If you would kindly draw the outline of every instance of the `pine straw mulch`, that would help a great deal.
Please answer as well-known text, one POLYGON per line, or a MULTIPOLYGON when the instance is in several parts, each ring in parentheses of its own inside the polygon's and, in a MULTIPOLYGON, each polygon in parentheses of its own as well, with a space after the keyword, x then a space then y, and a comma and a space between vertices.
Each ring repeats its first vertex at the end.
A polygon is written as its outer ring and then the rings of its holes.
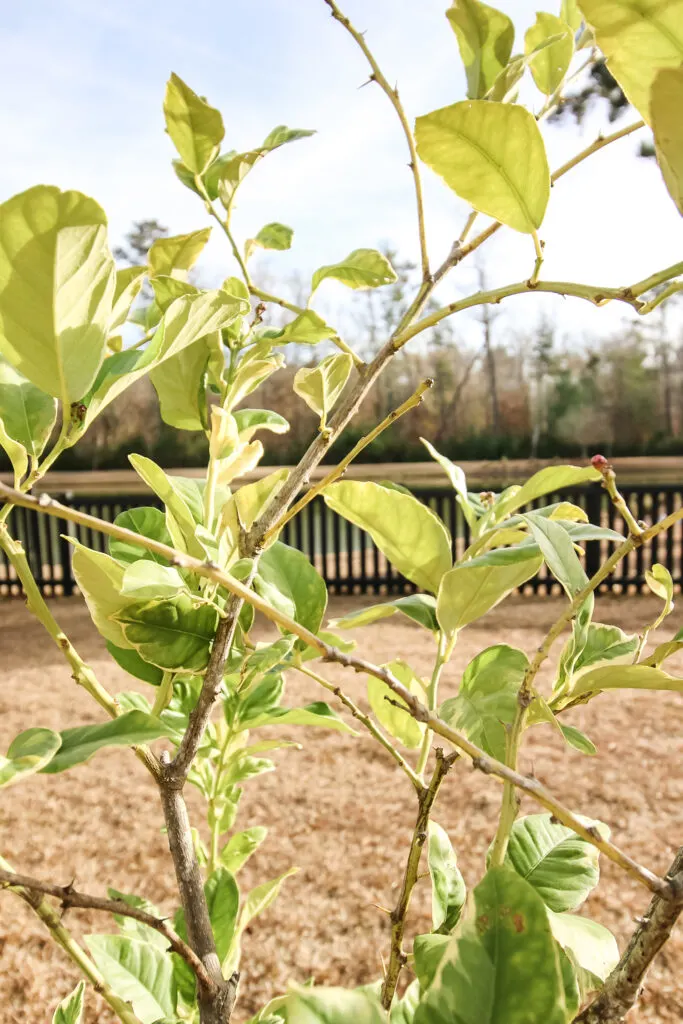
MULTIPOLYGON (((244 1020, 293 979, 352 986, 378 978, 388 947, 388 918, 378 907, 391 906, 402 870, 415 813, 412 792, 397 768, 373 741, 319 730, 289 730, 292 737, 305 742, 304 749, 275 752, 279 770, 246 784, 238 826, 268 825, 269 837, 239 876, 244 889, 298 865, 278 902, 251 926, 244 940, 239 1021, 244 1020)), ((6 791, 0 801, 0 852, 20 871, 101 894, 109 886, 147 896, 169 914, 174 910, 175 882, 154 784, 128 750, 109 750, 69 774, 36 777, 6 791)), ((595 759, 564 749, 549 728, 535 729, 525 750, 522 769, 533 770, 572 807, 611 824, 614 840, 641 862, 664 873, 683 834, 683 702, 673 693, 614 693, 574 712, 571 720, 590 735, 600 750, 595 759)), ((73 684, 67 668, 20 601, 0 606, 0 751, 21 729, 38 724, 57 729, 101 720, 103 714, 73 684)), ((76 983, 76 971, 50 940, 42 925, 14 895, 0 892, 0 1024, 47 1024, 59 999, 76 983)), ((445 785, 434 817, 449 831, 468 884, 478 879, 499 806, 500 790, 495 781, 471 770, 460 760, 445 785)), ((532 652, 561 608, 557 598, 510 600, 463 633, 455 659, 444 676, 443 695, 448 696, 467 661, 483 647, 502 640, 532 652)), ((643 1024, 673 1024, 683 1019, 683 928, 679 928, 650 974, 644 999, 632 1018, 643 1024)), ((603 878, 585 910, 614 930, 622 945, 647 905, 648 893, 603 860, 603 878)), ((430 670, 431 641, 420 628, 397 616, 356 634, 362 654, 378 662, 402 656, 422 675, 430 670)), ((109 660, 80 600, 58 600, 53 607, 62 626, 111 691, 131 687, 124 674, 109 660)), ((635 629, 656 615, 656 603, 648 598, 601 598, 596 619, 635 629)), ((101 914, 70 910, 66 921, 76 935, 111 930, 101 914)), ((420 885, 410 918, 410 933, 429 930, 429 885, 420 885)), ((288 703, 325 698, 311 681, 291 674, 288 703)), ((362 701, 364 680, 347 671, 327 666, 326 674, 362 701)), ((87 1024, 109 1024, 114 1018, 92 992, 88 995, 87 1024)), ((190 809, 194 822, 202 821, 202 800, 190 786, 190 809)), ((331 615, 358 606, 360 599, 332 601, 331 615)), ((670 660, 669 669, 683 671, 683 660, 670 660)))

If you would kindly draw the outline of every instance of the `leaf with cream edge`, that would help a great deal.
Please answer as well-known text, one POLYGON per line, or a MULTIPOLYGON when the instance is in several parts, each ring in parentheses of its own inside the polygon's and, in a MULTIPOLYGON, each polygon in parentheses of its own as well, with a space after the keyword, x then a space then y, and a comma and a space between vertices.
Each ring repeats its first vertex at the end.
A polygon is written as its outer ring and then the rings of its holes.
POLYGON ((645 570, 645 578, 648 586, 652 592, 664 602, 664 608, 661 614, 660 621, 665 617, 670 614, 674 607, 673 597, 674 595, 674 585, 673 580, 669 571, 666 567, 660 563, 654 563, 649 570, 645 570))
POLYGON ((124 567, 107 554, 88 548, 73 537, 67 537, 75 549, 72 558, 72 569, 76 583, 85 601, 93 623, 103 637, 118 647, 126 649, 131 647, 121 627, 112 617, 129 603, 129 599, 122 595, 124 567))
POLYGON ((452 566, 451 540, 447 529, 437 515, 410 494, 386 488, 373 482, 343 481, 328 486, 323 493, 324 500, 331 509, 369 533, 375 543, 395 568, 409 580, 425 590, 436 593, 443 576, 452 566))
POLYGON ((521 650, 503 644, 490 647, 479 653, 468 665, 464 672, 457 696, 447 699, 441 706, 440 717, 463 733, 474 743, 499 760, 505 760, 507 728, 515 718, 519 690, 528 666, 528 659, 521 650))
MULTIPOLYGON (((172 547, 172 539, 166 527, 164 513, 159 509, 149 506, 142 506, 119 513, 114 521, 115 525, 172 547)), ((108 541, 110 555, 118 562, 128 564, 144 559, 148 559, 163 565, 169 564, 164 558, 140 545, 128 541, 110 537, 108 541)))
POLYGON ((107 329, 111 316, 115 285, 115 265, 107 243, 107 221, 103 209, 92 199, 76 191, 61 192, 57 187, 38 185, 0 204, 0 353, 21 373, 45 393, 61 400, 66 409, 89 391, 105 355, 107 329))
POLYGON ((477 100, 460 102, 417 118, 415 132, 418 154, 425 163, 442 178, 453 191, 477 210, 523 233, 534 233, 543 221, 550 192, 550 174, 543 139, 533 115, 520 106, 477 100))
POLYGON ((454 929, 460 917, 466 898, 466 889, 464 880, 457 865, 457 859, 446 831, 431 819, 428 824, 427 859, 432 885, 432 922, 434 931, 448 934, 454 929))
POLYGON ((619 952, 616 940, 610 931, 602 925, 586 917, 567 913, 556 914, 549 910, 548 915, 550 925, 553 935, 568 956, 576 973, 579 986, 581 1003, 585 1001, 591 993, 598 991, 619 961, 619 952))
POLYGON ((536 14, 536 23, 528 29, 525 36, 525 52, 529 59, 528 63, 535 83, 540 92, 547 96, 552 95, 559 87, 567 74, 574 52, 574 40, 572 31, 566 22, 552 14, 541 12, 536 14))
POLYGON ((322 622, 327 602, 327 589, 321 576, 304 553, 280 542, 276 542, 264 552, 260 559, 254 582, 255 591, 274 607, 316 634, 322 622))
POLYGON ((497 502, 495 508, 497 520, 507 516, 538 498, 550 493, 590 482, 598 482, 601 478, 600 472, 592 467, 579 467, 568 465, 546 467, 531 476, 521 487, 509 488, 497 502))
MULTIPOLYGON (((414 719, 402 702, 384 682, 374 677, 369 677, 367 687, 368 700, 377 720, 391 735, 409 749, 414 749, 420 746, 425 732, 425 726, 414 719), (397 708, 395 701, 402 706, 397 708)), ((390 672, 418 699, 423 700, 425 693, 423 685, 408 664, 398 658, 384 666, 390 672)))
POLYGON ((439 627, 436 617, 436 603, 433 596, 424 594, 413 594, 384 603, 375 605, 352 612, 340 618, 330 620, 329 624, 330 628, 351 629, 371 624, 400 612, 408 618, 433 632, 438 632, 439 627))
POLYGON ((607 58, 607 66, 622 88, 628 99, 636 108, 647 123, 651 122, 651 94, 656 75, 661 68, 679 68, 683 60, 683 0, 607 0, 578 0, 578 6, 594 32, 597 44, 607 58))
POLYGON ((136 649, 144 660, 164 670, 198 674, 205 670, 218 621, 218 613, 213 607, 205 605, 195 606, 190 597, 182 594, 171 600, 155 600, 130 603, 114 616, 115 620, 121 627, 128 645, 136 649))
POLYGON ((149 250, 147 259, 151 276, 166 276, 183 281, 198 259, 210 238, 212 229, 208 227, 187 234, 175 236, 166 236, 156 239, 152 244, 149 250))
POLYGON ((345 353, 337 353, 327 357, 316 367, 302 367, 295 374, 293 388, 296 394, 303 399, 310 409, 320 417, 321 429, 325 427, 328 414, 342 393, 353 367, 352 355, 345 353))
POLYGON ((467 79, 467 96, 471 99, 482 99, 492 86, 497 77, 507 65, 512 51, 515 32, 513 23, 506 14, 477 0, 456 0, 446 12, 446 16, 456 36, 467 79))
POLYGON ((508 867, 498 867, 488 871, 484 878, 474 890, 471 901, 439 964, 434 980, 423 995, 414 1019, 414 1024, 452 1024, 463 1021, 479 1024, 527 1024, 531 1019, 549 1024, 567 1024, 563 983, 558 956, 543 902, 532 887, 508 867))
POLYGON ((293 343, 300 344, 317 344, 322 341, 335 337, 337 333, 335 329, 329 325, 314 310, 306 310, 285 326, 274 341, 278 345, 293 343))
POLYGON ((196 503, 189 501, 190 495, 185 485, 187 479, 168 475, 149 458, 132 453, 129 457, 130 463, 141 478, 162 501, 166 508, 166 525, 175 545, 186 551, 194 557, 201 558, 206 557, 206 550, 197 536, 197 525, 201 522, 203 515, 202 503, 200 497, 196 503))
POLYGON ((85 936, 85 941, 97 966, 107 982, 119 997, 131 1003, 135 1014, 143 1024, 155 1024, 165 1017, 174 1019, 176 1000, 176 986, 173 976, 172 960, 169 954, 143 941, 124 935, 98 935, 85 936))
POLYGON ((517 588, 536 575, 543 561, 542 557, 531 550, 529 556, 509 564, 488 564, 475 559, 453 568, 443 576, 437 598, 437 618, 441 627, 449 637, 453 637, 460 629, 484 615, 517 588))
POLYGON ((143 266, 131 266, 117 269, 116 274, 112 309, 107 331, 111 333, 124 324, 128 317, 133 303, 140 292, 147 269, 143 266))
POLYGON ((659 70, 654 79, 651 95, 651 117, 658 162, 667 188, 679 212, 683 215, 683 125, 681 115, 683 104, 683 66, 659 70))
POLYGON ((660 690, 664 691, 683 692, 683 679, 672 676, 660 669, 645 664, 623 665, 599 667, 587 672, 579 678, 570 692, 572 701, 576 698, 586 694, 596 694, 604 690, 623 689, 660 690))
POLYGON ((52 759, 60 748, 62 740, 60 734, 46 728, 31 728, 17 735, 9 746, 6 757, 0 756, 0 788, 6 787, 27 776, 42 770, 52 759))
POLYGON ((327 279, 333 279, 354 290, 375 288, 390 284, 397 280, 397 276, 388 259, 379 251, 372 249, 358 249, 351 252, 347 257, 336 264, 321 267, 313 273, 312 284, 312 293, 316 291, 320 284, 327 279))
POLYGON ((240 315, 248 310, 248 303, 221 290, 204 292, 194 297, 182 297, 175 300, 163 316, 151 340, 145 349, 127 349, 106 359, 84 401, 87 408, 82 429, 87 429, 99 413, 123 391, 164 361, 180 352, 199 338, 231 323, 240 315))
MULTIPOLYGON (((311 988, 297 987, 286 997, 286 1024, 386 1024, 387 1017, 381 1006, 378 997, 367 992, 333 987, 317 987, 311 988)), ((270 1018, 269 1024, 275 1024, 278 1018, 270 1018)))
POLYGON ((0 358, 0 446, 5 448, 13 466, 16 485, 23 478, 31 461, 37 460, 42 453, 49 438, 56 419, 57 404, 54 398, 44 393, 6 362, 0 358))
POLYGON ((85 985, 85 981, 80 981, 74 990, 61 1001, 56 1009, 52 1019, 52 1024, 82 1024, 83 1016, 85 985))
POLYGON ((86 762, 101 749, 112 746, 132 746, 147 743, 171 733, 166 723, 148 713, 136 709, 104 722, 67 729, 60 733, 61 743, 59 748, 51 759, 40 771, 44 774, 56 774, 86 762))
POLYGON ((185 167, 194 175, 201 175, 218 155, 220 145, 224 136, 224 127, 221 114, 193 91, 180 77, 173 73, 168 81, 164 101, 164 112, 167 131, 185 167))
POLYGON ((237 425, 239 440, 249 442, 257 431, 266 430, 276 434, 283 434, 289 431, 289 423, 283 416, 270 410, 258 409, 241 409, 234 412, 234 418, 237 425))

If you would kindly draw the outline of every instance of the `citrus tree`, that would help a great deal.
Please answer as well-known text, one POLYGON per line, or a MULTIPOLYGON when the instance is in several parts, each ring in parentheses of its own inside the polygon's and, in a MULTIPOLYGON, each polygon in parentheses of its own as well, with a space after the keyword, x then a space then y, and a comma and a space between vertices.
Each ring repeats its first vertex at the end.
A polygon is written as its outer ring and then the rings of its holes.
POLYGON ((244 242, 234 236, 230 214, 257 163, 313 132, 279 126, 247 152, 225 149, 222 114, 173 74, 162 105, 179 183, 197 195, 198 211, 224 232, 235 275, 209 291, 187 281, 212 227, 154 241, 146 265, 116 269, 107 241, 107 217, 93 198, 39 184, 0 205, 0 440, 14 467, 15 487, 1 486, 0 540, 37 618, 72 669, 74 680, 102 710, 101 722, 56 732, 28 722, 0 760, 0 785, 18 785, 31 774, 70 771, 110 745, 128 746, 155 781, 179 891, 175 915, 166 918, 139 893, 89 894, 23 875, 2 861, 0 884, 31 907, 85 978, 53 1015, 60 1024, 81 1022, 87 981, 125 1024, 227 1024, 238 1011, 240 942, 246 926, 276 899, 290 872, 243 891, 239 870, 266 835, 238 818, 241 790, 274 766, 267 754, 288 744, 265 726, 353 730, 378 743, 400 768, 416 820, 387 937, 384 976, 354 991, 297 983, 258 1012, 251 1024, 555 1024, 620 1022, 636 1000, 643 976, 683 908, 683 854, 662 878, 611 842, 609 825, 566 807, 540 779, 518 771, 519 752, 530 729, 546 728, 588 756, 595 752, 589 738, 562 720, 566 710, 617 689, 683 690, 664 662, 683 645, 680 633, 645 656, 647 634, 672 611, 673 581, 664 566, 651 565, 646 581, 662 602, 660 615, 635 635, 593 620, 594 594, 622 558, 683 518, 683 509, 649 525, 636 521, 601 455, 588 467, 553 466, 498 494, 469 492, 464 474, 426 441, 428 452, 443 468, 469 526, 471 545, 455 563, 450 533, 438 516, 401 487, 342 480, 346 467, 372 439, 423 400, 429 380, 314 486, 310 477, 393 356, 428 328, 465 309, 540 292, 577 297, 597 306, 618 302, 644 316, 682 286, 683 262, 619 287, 544 279, 541 234, 552 185, 613 141, 650 126, 664 181, 680 213, 683 206, 683 0, 564 0, 558 13, 541 12, 515 48, 515 30, 507 15, 476 0, 457 0, 446 14, 466 70, 467 98, 408 122, 398 91, 380 69, 365 38, 331 0, 323 2, 367 58, 371 81, 384 92, 403 130, 415 195, 421 283, 395 331, 367 364, 315 310, 315 296, 330 278, 352 289, 378 288, 395 281, 395 271, 382 253, 363 246, 314 271, 305 308, 262 291, 253 280, 249 262, 256 249, 287 250, 293 229, 270 222, 244 242), (163 507, 134 507, 109 524, 30 492, 65 450, 77 443, 107 406, 146 373, 156 388, 164 421, 181 430, 205 432, 210 447, 205 479, 175 477, 139 454, 130 463, 163 507), (325 624, 326 585, 306 556, 278 540, 284 525, 319 493, 333 510, 366 531, 416 591, 325 624), (109 539, 107 552, 72 541, 75 579, 111 656, 138 688, 113 695, 97 679, 46 604, 10 523, 16 504, 99 530, 109 539), (564 590, 567 602, 540 647, 529 655, 498 638, 467 665, 456 695, 441 701, 438 683, 463 630, 536 574, 544 562, 564 590), (604 57, 639 118, 550 171, 541 128, 568 84, 585 66, 604 57), (480 880, 468 893, 448 836, 435 816, 438 798, 448 799, 448 774, 469 763, 502 786, 502 804, 480 880), (244 405, 259 385, 282 366, 293 342, 327 353, 295 374, 294 391, 319 417, 319 427, 300 463, 239 484, 264 456, 262 437, 289 427, 276 412, 244 405), (520 279, 422 313, 439 282, 501 229, 529 238, 529 265, 520 279), (575 913, 598 882, 600 853, 641 884, 652 899, 623 954, 603 924, 575 913), (433 651, 432 677, 422 680, 402 657, 380 667, 363 658, 344 632, 398 614, 418 623, 433 651), (436 265, 427 244, 422 187, 425 166, 472 208, 461 233, 436 265), (541 501, 564 487, 600 479, 621 515, 624 535, 589 522, 578 504, 541 501), (432 931, 405 943, 406 914, 425 863, 432 889, 432 931), (76 942, 57 907, 97 909, 113 920, 109 930, 76 942), (330 662, 366 675, 368 705, 360 707, 324 676, 330 662), (590 580, 581 564, 581 544, 598 537, 613 542, 614 551, 590 580), (312 701, 301 708, 282 703, 285 677, 293 672, 310 680, 312 701), (205 798, 207 843, 189 819, 183 791, 191 783, 205 798), (562 635, 551 691, 538 690, 537 674, 562 635), (533 111, 517 103, 520 82, 529 75, 538 90, 533 111), (278 627, 277 639, 258 643, 252 631, 257 615, 278 627), (288 311, 287 325, 276 330, 262 322, 271 303, 288 311), (529 794, 540 810, 520 818, 519 794, 529 794), (315 698, 324 689, 351 717, 315 698))

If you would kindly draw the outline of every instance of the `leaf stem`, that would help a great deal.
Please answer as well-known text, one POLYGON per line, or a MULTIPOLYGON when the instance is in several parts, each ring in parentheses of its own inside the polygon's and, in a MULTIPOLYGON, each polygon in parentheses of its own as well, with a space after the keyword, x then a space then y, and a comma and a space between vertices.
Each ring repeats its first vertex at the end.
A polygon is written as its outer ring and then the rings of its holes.
POLYGON ((407 412, 420 405, 424 395, 433 385, 433 381, 429 377, 423 381, 409 398, 383 420, 371 431, 357 442, 353 449, 345 456, 337 466, 320 481, 309 489, 288 511, 284 512, 280 518, 264 535, 264 543, 272 538, 311 501, 326 488, 341 477, 356 457, 386 429, 407 412))
POLYGON ((164 671, 161 683, 157 690, 154 704, 152 710, 152 715, 159 716, 167 707, 173 695, 174 672, 164 671))

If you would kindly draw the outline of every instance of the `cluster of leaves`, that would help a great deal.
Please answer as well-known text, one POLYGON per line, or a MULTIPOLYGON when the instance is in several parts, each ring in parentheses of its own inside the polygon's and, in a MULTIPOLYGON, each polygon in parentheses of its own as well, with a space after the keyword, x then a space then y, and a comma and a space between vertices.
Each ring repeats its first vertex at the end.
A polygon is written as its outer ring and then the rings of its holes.
MULTIPOLYGON (((178 153, 174 171, 224 229, 241 275, 208 292, 189 282, 190 272, 209 238, 209 228, 153 241, 146 264, 117 270, 106 240, 106 219, 97 202, 81 194, 38 185, 0 206, 0 442, 12 461, 17 489, 26 491, 125 389, 147 373, 155 386, 164 420, 178 429, 205 432, 210 448, 205 481, 170 475, 148 458, 131 455, 131 464, 164 508, 139 507, 119 515, 106 552, 71 539, 77 584, 113 659, 136 683, 118 696, 110 721, 61 731, 32 727, 16 737, 0 762, 0 786, 78 766, 106 745, 142 745, 159 737, 181 748, 211 662, 216 635, 232 601, 229 581, 245 584, 280 633, 257 643, 252 604, 243 604, 218 690, 219 717, 206 727, 188 778, 206 800, 209 845, 193 831, 196 858, 205 871, 204 897, 224 978, 237 970, 244 928, 273 902, 290 871, 241 894, 237 874, 266 836, 261 826, 234 831, 243 785, 275 767, 267 752, 299 744, 261 728, 303 726, 352 731, 324 702, 289 708, 282 704, 286 671, 299 670, 323 682, 306 664, 320 656, 316 638, 347 652, 354 645, 322 628, 328 599, 323 580, 303 554, 277 541, 279 522, 250 549, 250 530, 277 505, 290 473, 282 468, 242 487, 236 482, 263 458, 258 431, 285 432, 289 424, 270 410, 242 408, 242 403, 283 364, 286 345, 332 343, 338 350, 296 373, 294 390, 319 417, 321 436, 331 438, 330 416, 350 382, 357 358, 309 304, 327 279, 353 289, 381 287, 397 279, 388 259, 376 250, 361 247, 312 275, 309 300, 281 330, 264 327, 247 265, 257 248, 284 250, 292 244, 292 228, 271 221, 238 248, 230 225, 236 193, 257 163, 284 145, 313 134, 279 125, 253 150, 221 152, 225 131, 221 114, 173 74, 164 101, 166 129, 178 153), (218 572, 223 583, 187 569, 190 558, 218 572), (43 455, 59 415, 60 432, 48 455, 43 455), (137 303, 144 283, 151 301, 137 303)), ((594 599, 579 556, 587 540, 621 541, 621 535, 589 523, 582 507, 560 500, 528 509, 566 487, 602 478, 597 468, 552 467, 499 494, 469 492, 464 473, 425 441, 426 448, 447 474, 470 530, 470 548, 454 563, 452 538, 439 516, 400 487, 351 481, 330 482, 322 494, 329 508, 369 534, 386 557, 421 592, 359 611, 330 624, 341 632, 399 613, 434 637, 434 672, 428 682, 401 658, 388 663, 383 679, 395 679, 483 754, 516 768, 510 737, 543 724, 585 755, 596 751, 589 737, 558 719, 568 710, 614 688, 683 689, 661 664, 683 645, 680 633, 643 659, 644 641, 672 610, 673 583, 665 567, 654 565, 647 581, 663 603, 660 615, 636 637, 593 620, 594 599), (550 694, 530 693, 523 715, 519 698, 532 667, 525 652, 500 642, 479 653, 464 670, 457 693, 439 704, 439 676, 463 630, 535 575, 544 564, 561 585, 574 613, 550 694)), ((427 856, 432 893, 432 931, 415 939, 409 961, 416 977, 400 998, 380 982, 352 991, 300 985, 262 1009, 252 1024, 429 1024, 468 1019, 514 1024, 532 1019, 567 1024, 618 960, 614 939, 601 925, 575 913, 599 880, 596 847, 544 813, 510 821, 502 846, 495 837, 485 875, 468 895, 447 833, 432 819, 427 824, 427 856)), ((417 118, 414 135, 419 156, 475 211, 534 238, 537 264, 542 258, 538 235, 550 196, 550 171, 537 117, 515 101, 527 68, 550 111, 559 99, 577 48, 596 42, 630 101, 651 124, 665 181, 680 209, 683 185, 681 0, 665 5, 643 0, 638 21, 614 16, 615 0, 563 0, 560 16, 541 12, 524 38, 524 52, 513 56, 514 28, 507 15, 476 0, 457 0, 447 13, 467 72, 468 99, 417 118)), ((149 925, 120 915, 118 934, 87 937, 91 959, 117 998, 129 1001, 140 1024, 175 1024, 199 1019, 196 976, 149 925)), ((367 697, 374 718, 353 710, 421 788, 432 736, 376 671, 369 673, 367 697), (419 752, 415 770, 399 748, 419 752)), ((83 1010, 82 985, 55 1011, 56 1024, 79 1024, 83 1010)), ((19 563, 23 553, 11 539, 1 512, 0 542, 19 563)), ((113 893, 133 907, 159 914, 139 895, 113 893)), ((606 825, 584 819, 591 836, 607 837, 606 825)), ((182 909, 173 922, 182 940, 188 933, 182 909)))

